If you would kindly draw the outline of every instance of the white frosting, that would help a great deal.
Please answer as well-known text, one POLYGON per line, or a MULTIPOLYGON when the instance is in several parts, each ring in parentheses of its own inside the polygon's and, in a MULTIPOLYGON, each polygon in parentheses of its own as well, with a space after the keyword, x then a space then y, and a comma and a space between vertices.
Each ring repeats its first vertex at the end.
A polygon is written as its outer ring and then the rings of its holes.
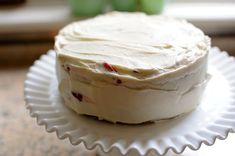
POLYGON ((60 91, 67 104, 80 114, 85 114, 94 115, 114 122, 118 121, 128 123, 137 123, 159 119, 169 118, 191 110, 198 104, 203 89, 205 85, 207 60, 207 54, 210 47, 210 40, 203 32, 185 21, 159 16, 150 16, 140 13, 119 13, 115 12, 100 16, 93 19, 72 23, 61 30, 56 38, 55 47, 57 54, 57 66, 58 78, 60 82, 60 91), (71 92, 77 92, 83 95, 88 100, 81 102, 72 96, 71 92), (190 98, 194 98, 194 102, 190 102, 181 99, 188 99, 187 92, 190 92, 190 98))

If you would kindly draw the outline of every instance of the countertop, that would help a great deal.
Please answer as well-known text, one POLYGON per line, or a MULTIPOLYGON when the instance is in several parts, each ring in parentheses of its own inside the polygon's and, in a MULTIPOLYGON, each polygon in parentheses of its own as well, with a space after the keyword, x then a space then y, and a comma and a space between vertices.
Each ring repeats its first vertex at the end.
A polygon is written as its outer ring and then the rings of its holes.
POLYGON ((58 140, 55 133, 51 134, 46 132, 44 127, 40 126, 37 126, 36 119, 29 116, 28 110, 26 110, 25 105, 23 94, 23 83, 29 67, 22 67, 18 68, 12 67, 5 68, 1 68, 0 71, 0 129, 0 156, 83 156, 87 155, 91 156, 95 156, 95 153, 91 151, 87 153, 81 145, 76 147, 71 145, 68 140, 58 140))
MULTIPOLYGON (((55 133, 47 133, 44 127, 40 126, 37 126, 36 119, 29 116, 29 111, 25 108, 25 104, 23 96, 23 83, 27 72, 29 67, 4 67, 0 68, 0 107, 1 105, 0 114, 0 156, 94 156, 99 155, 92 151, 86 151, 83 146, 72 146, 68 140, 58 140, 55 133)), ((235 134, 230 134, 226 140, 217 140, 214 146, 207 146, 203 145, 199 151, 192 151, 188 149, 184 152, 181 156, 224 156, 229 156, 234 154, 235 134)), ((174 154, 169 154, 166 156, 180 156, 174 154)))

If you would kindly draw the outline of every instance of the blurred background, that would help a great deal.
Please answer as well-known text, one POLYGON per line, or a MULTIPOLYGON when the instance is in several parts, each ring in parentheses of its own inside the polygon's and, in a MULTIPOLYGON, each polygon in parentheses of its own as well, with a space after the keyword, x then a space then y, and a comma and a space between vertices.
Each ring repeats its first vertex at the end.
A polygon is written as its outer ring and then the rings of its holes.
POLYGON ((223 50, 225 50, 232 54, 235 49, 234 39, 235 29, 235 0, 49 0, 0 0, 0 64, 24 63, 28 62, 30 63, 47 50, 53 48, 54 37, 60 28, 72 21, 84 19, 84 18, 113 10, 128 11, 143 11, 149 14, 163 14, 163 15, 186 19, 200 28, 207 34, 212 37, 214 46, 218 46, 223 50))
MULTIPOLYGON (((28 112, 24 107, 23 90, 23 84, 25 76, 31 64, 43 54, 45 54, 49 49, 53 49, 54 37, 60 28, 75 20, 81 20, 93 16, 114 10, 123 11, 142 11, 148 14, 159 14, 186 19, 201 29, 212 38, 212 45, 226 51, 231 55, 235 56, 235 0, 0 0, 0 108, 0 156, 36 156, 45 155, 56 156, 67 155, 71 156, 92 155, 97 155, 91 152, 84 154, 80 147, 72 147, 68 141, 61 141, 57 139, 55 135, 49 134, 43 128, 36 125, 35 119, 30 118, 28 112)), ((231 137, 222 143, 218 143, 212 147, 205 147, 200 150, 201 154, 195 153, 196 156, 203 155, 231 155, 233 150, 232 146, 234 143, 235 136, 231 137)))

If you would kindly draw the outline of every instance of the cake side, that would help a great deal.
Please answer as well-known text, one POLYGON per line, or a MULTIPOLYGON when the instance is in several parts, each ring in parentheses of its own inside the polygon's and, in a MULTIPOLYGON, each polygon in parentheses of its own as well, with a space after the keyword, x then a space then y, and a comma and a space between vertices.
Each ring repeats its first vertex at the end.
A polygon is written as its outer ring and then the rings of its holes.
POLYGON ((84 114, 93 115, 113 122, 134 123, 170 118, 192 110, 199 104, 207 81, 207 57, 210 46, 210 39, 200 30, 185 21, 159 16, 150 16, 140 13, 117 13, 115 12, 88 20, 72 23, 61 30, 56 38, 55 45, 55 49, 57 53, 57 75, 59 82, 59 90, 67 105, 80 114, 84 114))

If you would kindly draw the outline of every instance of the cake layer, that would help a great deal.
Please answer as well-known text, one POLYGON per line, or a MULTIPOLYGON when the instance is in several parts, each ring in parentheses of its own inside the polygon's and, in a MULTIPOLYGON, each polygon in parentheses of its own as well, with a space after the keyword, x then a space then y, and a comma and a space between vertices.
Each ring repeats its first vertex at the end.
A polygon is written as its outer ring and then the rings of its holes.
POLYGON ((55 45, 55 49, 57 53, 57 75, 59 83, 59 90, 67 105, 78 113, 97 116, 97 117, 114 122, 135 123, 171 118, 194 109, 199 103, 208 78, 207 73, 207 57, 210 46, 210 40, 202 31, 183 20, 177 20, 172 18, 159 16, 148 16, 142 13, 122 13, 114 12, 87 20, 73 23, 67 26, 60 31, 56 38, 55 45))
POLYGON ((154 90, 150 89, 142 90, 133 90, 125 87, 109 85, 110 86, 99 87, 91 86, 84 83, 78 82, 74 83, 75 87, 79 88, 73 91, 72 95, 67 85, 67 81, 62 81, 60 89, 67 90, 68 88, 68 92, 64 92, 61 94, 65 101, 65 104, 79 114, 82 114, 96 116, 100 120, 106 120, 114 123, 121 122, 119 123, 137 124, 146 122, 151 121, 155 121, 165 119, 170 119, 182 114, 190 112, 196 108, 200 102, 206 85, 208 80, 208 79, 199 84, 193 86, 186 92, 182 93, 175 91, 154 90), (74 97, 74 95, 82 95, 79 97, 74 97), (87 93, 90 97, 86 96, 87 93), (83 95, 81 91, 84 93, 83 95))
MULTIPOLYGON (((114 123, 118 122, 132 124, 136 124, 145 122, 150 121, 154 121, 164 119, 169 119, 177 116, 182 114, 190 112, 197 107, 201 100, 206 85, 209 78, 208 74, 200 83, 191 84, 191 80, 197 81, 200 76, 205 73, 203 68, 199 70, 201 71, 198 71, 180 79, 173 81, 180 89, 171 90, 161 89, 133 89, 122 86, 114 85, 108 83, 100 85, 95 86, 91 84, 82 82, 78 80, 74 80, 68 75, 66 71, 62 71, 61 75, 62 74, 59 87, 62 96, 65 101, 65 104, 79 114, 83 114, 95 116, 102 120, 106 120, 114 123)), ((166 84, 172 86, 171 82, 166 84)))

